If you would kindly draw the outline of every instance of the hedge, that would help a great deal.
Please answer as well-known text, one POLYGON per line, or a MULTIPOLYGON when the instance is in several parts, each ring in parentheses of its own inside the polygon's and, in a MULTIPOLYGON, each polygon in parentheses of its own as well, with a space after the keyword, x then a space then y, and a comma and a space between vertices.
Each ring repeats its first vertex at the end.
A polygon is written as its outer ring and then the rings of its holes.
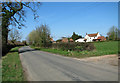
POLYGON ((91 51, 95 49, 95 47, 93 43, 88 43, 84 42, 86 43, 74 42, 70 42, 66 43, 53 43, 48 45, 47 48, 59 49, 64 50, 65 50, 69 51, 67 50, 72 51, 85 51, 83 50, 91 51))

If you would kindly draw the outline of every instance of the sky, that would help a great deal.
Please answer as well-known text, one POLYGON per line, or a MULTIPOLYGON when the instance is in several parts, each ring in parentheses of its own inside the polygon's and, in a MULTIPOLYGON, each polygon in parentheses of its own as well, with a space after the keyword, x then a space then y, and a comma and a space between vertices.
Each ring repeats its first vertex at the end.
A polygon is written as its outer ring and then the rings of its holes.
POLYGON ((51 36, 52 36, 54 40, 60 39, 62 37, 71 37, 73 33, 74 32, 79 35, 81 35, 84 37, 86 33, 90 34, 91 33, 96 33, 98 32, 104 36, 106 36, 107 33, 112 26, 114 26, 118 27, 118 3, 116 2, 42 2, 42 3, 38 10, 37 11, 38 16, 39 14, 39 18, 36 20, 33 19, 33 12, 28 9, 27 8, 26 17, 27 15, 25 25, 28 27, 20 29, 19 31, 22 32, 22 39, 20 40, 25 40, 29 33, 33 30, 35 30, 36 27, 41 25, 42 24, 46 24, 48 25, 51 32, 51 36))

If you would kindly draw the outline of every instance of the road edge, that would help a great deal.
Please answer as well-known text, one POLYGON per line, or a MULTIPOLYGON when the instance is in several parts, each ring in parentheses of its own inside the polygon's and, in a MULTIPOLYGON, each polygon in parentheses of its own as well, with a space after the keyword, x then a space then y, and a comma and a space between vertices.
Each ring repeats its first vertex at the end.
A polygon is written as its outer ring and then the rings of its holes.
POLYGON ((24 77, 24 81, 29 81, 28 76, 27 69, 26 69, 24 64, 22 62, 22 57, 21 59, 22 54, 21 56, 19 49, 20 51, 20 48, 22 48, 21 46, 18 50, 18 54, 21 62, 23 73, 24 77))

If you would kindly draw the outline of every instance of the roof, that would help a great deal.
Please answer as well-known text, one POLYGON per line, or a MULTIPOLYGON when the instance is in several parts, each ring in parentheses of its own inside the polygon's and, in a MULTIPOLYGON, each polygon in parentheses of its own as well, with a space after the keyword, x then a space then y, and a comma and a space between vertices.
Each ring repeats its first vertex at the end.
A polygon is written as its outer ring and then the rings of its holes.
POLYGON ((88 39, 83 39, 86 41, 88 39))
POLYGON ((54 41, 53 38, 50 38, 50 41, 54 41))
POLYGON ((68 42, 68 38, 64 38, 63 37, 62 42, 68 42))
POLYGON ((97 36, 98 33, 94 33, 96 34, 88 34, 89 37, 93 37, 97 36))
POLYGON ((73 41, 72 37, 70 40, 71 41, 73 41))
POLYGON ((100 36, 96 39, 100 39, 105 38, 104 36, 100 36))

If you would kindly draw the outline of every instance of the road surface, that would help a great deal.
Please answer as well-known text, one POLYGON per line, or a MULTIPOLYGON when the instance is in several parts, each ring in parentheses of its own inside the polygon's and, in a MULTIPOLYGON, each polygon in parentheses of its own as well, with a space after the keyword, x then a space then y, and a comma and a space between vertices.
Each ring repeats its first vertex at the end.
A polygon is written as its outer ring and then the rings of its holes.
POLYGON ((35 50, 27 46, 19 49, 20 54, 20 58, 23 66, 26 73, 27 79, 30 81, 118 81, 118 70, 116 66, 116 68, 106 65, 99 65, 82 61, 68 57, 61 56, 59 55, 46 52, 35 50))

